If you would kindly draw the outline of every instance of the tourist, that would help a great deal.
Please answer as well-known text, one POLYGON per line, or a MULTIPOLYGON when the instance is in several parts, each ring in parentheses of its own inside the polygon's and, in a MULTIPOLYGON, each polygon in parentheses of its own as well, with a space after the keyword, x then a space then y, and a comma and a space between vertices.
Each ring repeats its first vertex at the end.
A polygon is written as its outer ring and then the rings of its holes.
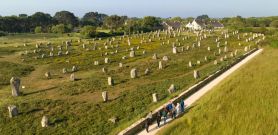
POLYGON ((176 110, 176 114, 177 116, 180 115, 180 103, 177 103, 175 110, 176 110))
POLYGON ((180 107, 181 113, 183 113, 185 109, 184 106, 185 108, 184 101, 182 98, 180 102, 180 107))
POLYGON ((172 111, 171 109, 172 113, 172 119, 175 119, 176 115, 176 108, 173 102, 172 103, 172 111))
POLYGON ((148 134, 149 130, 148 131, 149 128, 150 123, 151 125, 152 116, 152 110, 147 116, 145 123, 145 128, 148 134))
POLYGON ((149 122, 148 117, 145 121, 145 127, 147 134, 149 131, 149 122))
POLYGON ((157 127, 159 128, 160 127, 161 115, 162 111, 158 112, 156 117, 157 127))
POLYGON ((163 110, 162 111, 162 115, 164 122, 164 126, 166 124, 167 116, 168 112, 166 107, 164 106, 163 110))

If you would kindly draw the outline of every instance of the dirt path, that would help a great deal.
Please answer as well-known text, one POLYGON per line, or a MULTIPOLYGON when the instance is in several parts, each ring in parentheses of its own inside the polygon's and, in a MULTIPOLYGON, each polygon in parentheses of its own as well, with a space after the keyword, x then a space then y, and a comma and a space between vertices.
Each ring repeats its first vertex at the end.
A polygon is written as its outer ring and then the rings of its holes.
MULTIPOLYGON (((189 107, 195 102, 199 99, 205 94, 209 91, 212 90, 213 87, 217 85, 223 80, 230 75, 235 71, 245 64, 253 58, 259 54, 264 50, 262 49, 260 49, 258 50, 237 64, 235 65, 227 71, 212 81, 195 93, 189 97, 185 100, 184 100, 186 107, 189 107)), ((156 123, 153 123, 149 128, 150 132, 148 133, 144 130, 139 133, 138 135, 155 135, 159 130, 163 128, 163 123, 161 122, 162 127, 158 128, 157 127, 156 123)), ((169 121, 173 121, 170 119, 168 119, 166 124, 166 126, 169 121)))

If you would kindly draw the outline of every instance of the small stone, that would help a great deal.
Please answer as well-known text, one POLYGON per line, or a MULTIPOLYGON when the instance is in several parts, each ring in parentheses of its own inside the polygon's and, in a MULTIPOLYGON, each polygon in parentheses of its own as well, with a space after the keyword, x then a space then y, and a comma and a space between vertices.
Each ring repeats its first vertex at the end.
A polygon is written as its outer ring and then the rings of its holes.
POLYGON ((155 53, 152 58, 152 59, 156 60, 157 58, 157 54, 155 53))
POLYGON ((148 75, 150 72, 149 68, 147 68, 144 73, 146 74, 144 75, 148 75))
POLYGON ((51 79, 51 73, 49 71, 45 73, 45 77, 48 79, 51 79))
POLYGON ((70 76, 70 81, 75 81, 76 79, 75 78, 75 74, 73 72, 70 76))
POLYGON ((9 107, 8 105, 9 116, 10 118, 14 117, 18 115, 18 110, 16 106, 14 105, 10 105, 9 107))
POLYGON ((108 100, 108 93, 109 92, 106 91, 102 92, 102 97, 104 102, 107 102, 108 100))
POLYGON ((199 72, 200 71, 194 70, 194 78, 197 79, 200 77, 199 72))
POLYGON ((168 56, 163 56, 162 60, 164 61, 168 61, 169 60, 168 56))
POLYGON ((171 85, 168 90, 168 91, 170 94, 175 92, 176 88, 175 88, 174 84, 171 84, 171 85))

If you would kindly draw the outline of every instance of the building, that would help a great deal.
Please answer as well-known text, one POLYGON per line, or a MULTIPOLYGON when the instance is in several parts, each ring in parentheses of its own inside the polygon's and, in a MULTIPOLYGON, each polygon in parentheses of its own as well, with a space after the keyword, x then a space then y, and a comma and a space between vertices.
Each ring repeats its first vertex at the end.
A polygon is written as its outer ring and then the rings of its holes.
POLYGON ((218 21, 211 21, 207 23, 201 20, 195 19, 193 21, 188 23, 186 26, 188 28, 194 30, 200 30, 208 28, 210 26, 214 28, 215 29, 224 28, 224 25, 222 24, 218 21))
POLYGON ((182 23, 175 21, 174 22, 168 21, 166 22, 165 20, 163 23, 162 21, 163 28, 169 30, 176 30, 181 28, 182 27, 182 23))

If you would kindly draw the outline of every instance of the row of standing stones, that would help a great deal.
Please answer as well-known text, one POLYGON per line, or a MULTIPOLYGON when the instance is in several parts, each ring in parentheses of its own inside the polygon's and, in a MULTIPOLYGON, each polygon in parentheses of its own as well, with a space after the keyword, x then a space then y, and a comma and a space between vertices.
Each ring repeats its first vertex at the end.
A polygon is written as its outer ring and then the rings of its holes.
MULTIPOLYGON (((20 87, 21 81, 20 79, 16 77, 12 77, 10 81, 12 92, 12 96, 16 97, 19 96, 20 96, 20 87)), ((19 113, 18 108, 14 105, 9 105, 8 107, 9 117, 12 118, 18 115, 19 115, 19 113)), ((48 118, 47 116, 43 116, 41 122, 41 126, 44 127, 48 127, 49 125, 48 118)))
MULTIPOLYGON (((16 77, 12 77, 10 81, 12 92, 12 96, 19 96, 20 94, 20 79, 16 77)), ((18 115, 18 108, 14 105, 10 105, 9 107, 8 105, 9 115, 10 117, 14 117, 18 115)), ((172 52, 173 54, 177 54, 181 51, 182 53, 185 49, 186 50, 188 51, 190 47, 188 46, 184 49, 184 47, 180 48, 180 50, 176 47, 178 46, 173 45, 172 48, 172 52)), ((78 71, 77 66, 73 66, 71 70, 70 81, 75 81, 77 80, 74 73, 74 72, 78 71)), ((158 69, 161 70, 165 67, 163 65, 163 61, 167 61, 169 60, 169 56, 163 56, 161 61, 158 62, 158 69)), ((138 78, 138 72, 136 68, 132 68, 130 72, 130 78, 133 79, 138 78)), ((47 116, 43 116, 41 122, 41 126, 44 127, 48 127, 49 125, 48 118, 47 116)), ((103 99, 104 102, 107 102, 109 100, 107 91, 103 91, 101 95, 103 99)), ((193 77, 196 79, 200 78, 200 74, 198 70, 194 70, 193 73, 193 77)), ((176 88, 174 84, 171 84, 171 85, 168 90, 170 94, 175 92, 176 88)), ((114 85, 114 80, 112 77, 108 77, 108 83, 109 87, 114 85)), ((134 58, 132 57, 136 57, 136 53, 134 49, 130 49, 129 57, 134 58)), ((222 49, 221 51, 220 46, 219 38, 216 39, 218 50, 218 54, 222 54, 222 49)), ((157 92, 152 94, 153 102, 158 102, 157 92)), ((47 79, 51 79, 52 77, 51 73, 46 71, 45 76, 47 79)), ((230 57, 233 57, 237 55, 237 49, 235 52, 231 52, 230 57)), ((228 58, 226 54, 225 57, 220 57, 220 63, 228 58)), ((148 67, 143 74, 147 75, 150 73, 150 69, 148 67)), ((110 63, 110 59, 105 57, 104 62, 105 64, 110 63)), ((152 59, 158 59, 157 53, 153 53, 152 59)), ((205 34, 198 42, 198 47, 202 46, 200 42, 202 38, 206 38, 205 34)), ((225 46, 223 50, 224 54, 228 52, 228 50, 227 46, 225 46)), ((65 68, 61 71, 65 74, 70 72, 65 68)), ((193 63, 189 60, 188 67, 193 67, 193 63)), ((102 67, 102 72, 107 73, 108 69, 104 67, 103 69, 102 67)), ((246 52, 250 49, 250 45, 248 48, 247 45, 244 49, 245 53, 246 52)), ((246 43, 250 41, 255 39, 253 35, 253 39, 252 38, 246 39, 246 43)), ((99 61, 95 61, 93 65, 99 65, 99 61)), ((65 43, 67 44, 66 48, 69 48, 70 44, 70 42, 65 43)), ((225 39, 229 38, 229 34, 225 34, 225 39)), ((197 60, 197 65, 201 65, 201 61, 197 60)), ((219 61, 215 60, 214 59, 214 64, 217 65, 219 61)), ((123 67, 123 63, 119 63, 119 68, 123 67)), ((207 47, 207 51, 211 51, 211 47, 207 47)), ((146 50, 143 50, 142 55, 146 54, 146 50)), ((208 60, 207 56, 204 57, 205 61, 209 61, 208 60)), ((233 32, 233 36, 234 35, 238 34, 238 32, 233 32)), ((130 39, 128 39, 128 44, 130 47, 130 39)), ((109 119, 111 121, 115 121, 115 118, 111 118, 111 120, 109 119)), ((195 44, 193 44, 192 48, 195 48, 195 44)), ((39 48, 38 44, 35 48, 39 48)), ((82 48, 86 48, 85 44, 82 48)), ((122 59, 126 59, 125 55, 122 59)), ((197 34, 197 37, 202 36, 197 34)), ((254 36, 257 37, 262 36, 260 35, 258 36, 254 36)), ((264 41, 264 35, 262 35, 264 41)), ((169 40, 167 44, 170 44, 169 40)), ((227 45, 227 41, 224 44, 227 45)), ((214 55, 216 55, 216 52, 214 52, 214 55)), ((139 46, 136 48, 139 49, 139 46)), ((70 53, 66 53, 67 55, 70 53)), ((61 47, 60 50, 62 50, 61 47)), ((240 42, 239 45, 240 47, 240 42)))

